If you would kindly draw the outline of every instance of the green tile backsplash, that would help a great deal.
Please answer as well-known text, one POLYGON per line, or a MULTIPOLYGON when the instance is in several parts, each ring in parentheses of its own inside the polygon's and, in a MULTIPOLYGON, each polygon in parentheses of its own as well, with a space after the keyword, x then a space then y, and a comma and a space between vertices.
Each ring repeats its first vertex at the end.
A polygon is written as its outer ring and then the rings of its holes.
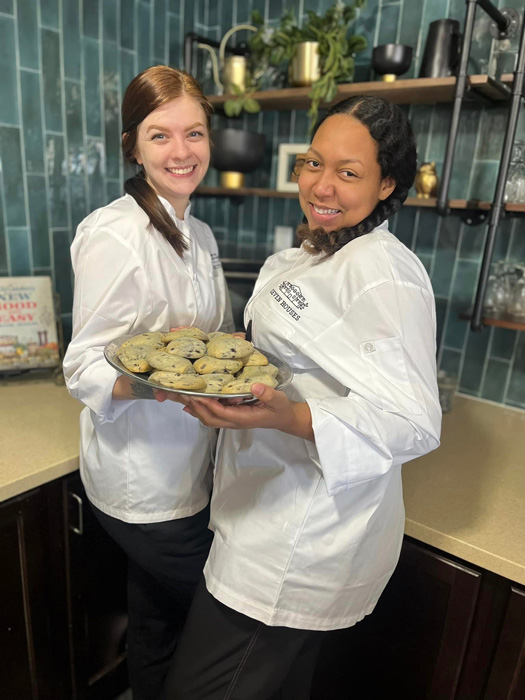
MULTIPOLYGON (((217 40, 234 24, 248 22, 255 8, 274 26, 285 8, 293 8, 299 18, 309 10, 324 12, 333 0, 0 0, 0 275, 52 275, 61 300, 66 339, 71 329, 72 281, 69 248, 78 222, 89 212, 121 195, 125 172, 120 156, 120 102, 126 86, 137 72, 157 62, 182 67, 184 33, 191 30, 217 40)), ((439 366, 458 375, 461 391, 504 404, 525 408, 525 333, 488 327, 482 334, 471 334, 468 324, 458 319, 458 312, 473 302, 486 226, 468 227, 456 214, 440 219, 432 209, 405 208, 390 221, 393 232, 420 257, 430 274, 436 296, 439 366)), ((260 198, 236 199, 195 197, 194 212, 213 227, 223 256, 262 259, 271 252, 275 225, 296 226, 302 217, 297 201, 260 198)), ((369 0, 356 19, 354 32, 366 35, 369 47, 356 58, 356 80, 374 80, 370 62, 373 45, 389 42, 407 43, 414 48, 414 59, 406 77, 417 77, 430 22, 446 16, 464 22, 465 0, 369 0)), ((490 199, 493 194, 506 121, 505 108, 471 100, 464 105, 450 191, 450 197, 490 199)), ((275 187, 278 144, 306 142, 308 123, 305 111, 273 112, 242 116, 242 126, 268 135, 263 165, 247 177, 248 186, 275 187)), ((417 138, 419 161, 435 160, 439 171, 442 166, 450 119, 450 105, 406 105, 417 138)), ((470 64, 471 72, 513 71, 517 41, 493 46, 486 31, 487 20, 478 8, 470 64)), ((507 216, 500 224, 494 258, 525 262, 525 218, 507 216)), ((207 92, 215 91, 208 58, 198 51, 195 73, 207 92)), ((499 7, 512 6, 523 12, 525 0, 500 0, 499 7)), ((216 114, 214 127, 237 123, 216 114)), ((525 117, 521 114, 517 138, 525 138, 525 117)), ((217 172, 209 170, 206 184, 217 184, 217 172)))

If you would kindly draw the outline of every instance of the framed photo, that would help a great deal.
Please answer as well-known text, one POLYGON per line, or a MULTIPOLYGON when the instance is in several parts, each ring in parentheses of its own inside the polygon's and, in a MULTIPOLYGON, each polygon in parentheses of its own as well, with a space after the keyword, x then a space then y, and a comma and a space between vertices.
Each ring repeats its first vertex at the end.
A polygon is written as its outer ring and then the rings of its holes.
POLYGON ((277 190, 283 192, 298 192, 298 186, 296 180, 293 175, 293 168, 298 155, 305 155, 311 144, 296 143, 294 144, 280 144, 278 150, 277 183, 277 190))
POLYGON ((60 364, 60 357, 55 310, 55 303, 51 277, 0 277, 0 371, 40 368, 54 368, 60 364))

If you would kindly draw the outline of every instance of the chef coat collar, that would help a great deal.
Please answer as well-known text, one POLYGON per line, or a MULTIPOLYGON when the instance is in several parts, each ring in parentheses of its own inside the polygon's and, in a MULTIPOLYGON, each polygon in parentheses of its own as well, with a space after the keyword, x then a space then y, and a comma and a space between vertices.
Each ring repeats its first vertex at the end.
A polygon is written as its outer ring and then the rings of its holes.
POLYGON ((189 224, 189 219, 191 207, 191 202, 189 202, 184 213, 184 216, 182 220, 177 217, 176 213, 174 208, 168 200, 159 195, 157 195, 159 199, 169 214, 175 221, 178 226, 183 223, 189 224))

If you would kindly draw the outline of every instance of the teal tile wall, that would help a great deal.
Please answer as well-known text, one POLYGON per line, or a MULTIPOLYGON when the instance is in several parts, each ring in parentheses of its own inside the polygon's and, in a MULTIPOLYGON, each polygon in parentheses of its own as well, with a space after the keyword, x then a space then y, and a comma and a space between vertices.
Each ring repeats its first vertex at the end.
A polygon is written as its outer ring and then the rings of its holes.
MULTIPOLYGON (((135 73, 155 63, 182 66, 184 32, 191 30, 218 40, 233 25, 249 21, 253 8, 261 11, 269 23, 275 25, 285 8, 292 8, 301 19, 309 9, 323 13, 333 0, 0 0, 0 275, 51 275, 61 298, 66 338, 71 328, 72 282, 69 248, 78 222, 90 211, 121 195, 124 170, 120 157, 119 105, 125 88, 135 73)), ((457 373, 462 392, 525 409, 525 334, 502 329, 488 329, 476 335, 456 315, 473 300, 486 228, 467 226, 456 214, 440 219, 433 210, 405 208, 390 221, 393 232, 422 259, 431 277, 437 299, 439 366, 457 373)), ((274 226, 296 226, 301 217, 297 201, 259 198, 237 201, 226 198, 195 198, 194 212, 214 228, 223 257, 263 258, 272 251, 274 226)), ((366 35, 369 47, 356 58, 356 81, 375 79, 370 63, 372 46, 392 41, 410 44, 415 56, 406 77, 417 77, 430 21, 446 16, 464 21, 465 0, 369 0, 355 21, 355 32, 366 35)), ((506 121, 505 108, 472 101, 464 105, 450 193, 450 197, 490 199, 493 194, 506 121)), ((242 116, 241 125, 267 134, 267 145, 261 169, 247 176, 247 186, 275 187, 278 144, 305 142, 308 125, 305 111, 281 111, 242 116)), ((416 133, 420 161, 435 160, 439 171, 442 165, 450 117, 450 105, 413 105, 406 107, 416 133)), ((514 70, 516 40, 497 45, 488 39, 486 17, 478 10, 469 70, 496 74, 514 70)), ((508 217, 501 222, 494 258, 525 261, 525 217, 508 217)), ((215 92, 208 57, 198 51, 195 72, 207 92, 215 92)), ((524 12, 525 0, 499 0, 499 7, 511 5, 524 12)), ((239 124, 216 114, 214 127, 239 124)), ((525 116, 520 115, 518 138, 525 138, 525 116)), ((217 184, 217 173, 210 169, 206 184, 217 184)))

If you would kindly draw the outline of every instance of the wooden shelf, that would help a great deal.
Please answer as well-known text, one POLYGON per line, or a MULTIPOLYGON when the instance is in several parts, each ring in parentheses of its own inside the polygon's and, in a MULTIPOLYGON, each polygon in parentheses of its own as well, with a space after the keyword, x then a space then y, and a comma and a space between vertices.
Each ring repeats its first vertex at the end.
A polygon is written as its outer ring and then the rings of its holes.
MULTIPOLYGON (((204 196, 228 196, 232 197, 257 196, 269 198, 292 199, 298 199, 298 192, 283 192, 262 188, 244 188, 234 189, 219 187, 200 186, 196 191, 197 194, 204 196)), ((453 199, 448 201, 451 209, 474 209, 489 210, 491 206, 491 202, 485 201, 458 199, 453 199)), ((403 206, 410 206, 430 208, 436 208, 436 198, 432 198, 426 199, 414 197, 408 197, 403 206)), ((506 203, 505 210, 512 212, 525 212, 525 203, 506 203)))
MULTIPOLYGON (((451 209, 455 209, 490 210, 493 202, 476 200, 456 199, 451 199, 447 202, 451 209)), ((433 198, 426 199, 415 197, 408 197, 404 204, 406 206, 414 206, 431 208, 436 207, 437 199, 433 198)), ((513 203, 509 202, 505 204, 505 210, 511 212, 525 212, 525 203, 513 203)))
MULTIPOLYGON (((359 95, 369 95, 383 97, 397 104, 449 102, 453 101, 456 80, 455 76, 444 78, 427 78, 399 79, 392 82, 378 81, 349 83, 339 85, 336 97, 329 103, 323 103, 320 107, 326 107, 348 97, 359 95)), ((278 110, 309 109, 311 101, 309 97, 311 87, 299 87, 255 92, 253 96, 260 104, 262 110, 278 110)), ((509 98, 510 92, 507 86, 513 79, 513 74, 504 75, 505 83, 494 80, 486 75, 474 75, 468 77, 470 88, 492 100, 501 101, 509 98)), ((222 107, 228 96, 209 95, 208 98, 214 107, 222 107)))
POLYGON ((229 188, 219 187, 199 186, 196 190, 196 194, 207 196, 228 196, 232 197, 253 196, 258 196, 267 198, 296 199, 298 198, 298 192, 281 192, 276 190, 272 190, 264 188, 239 188, 235 189, 229 188))
MULTIPOLYGON (((513 317, 507 314, 502 314, 492 317, 483 317, 482 320, 483 325, 488 326, 493 326, 518 331, 525 331, 525 322, 518 321, 513 317)), ((472 320, 472 309, 471 309, 459 314, 460 319, 467 321, 472 320)))

